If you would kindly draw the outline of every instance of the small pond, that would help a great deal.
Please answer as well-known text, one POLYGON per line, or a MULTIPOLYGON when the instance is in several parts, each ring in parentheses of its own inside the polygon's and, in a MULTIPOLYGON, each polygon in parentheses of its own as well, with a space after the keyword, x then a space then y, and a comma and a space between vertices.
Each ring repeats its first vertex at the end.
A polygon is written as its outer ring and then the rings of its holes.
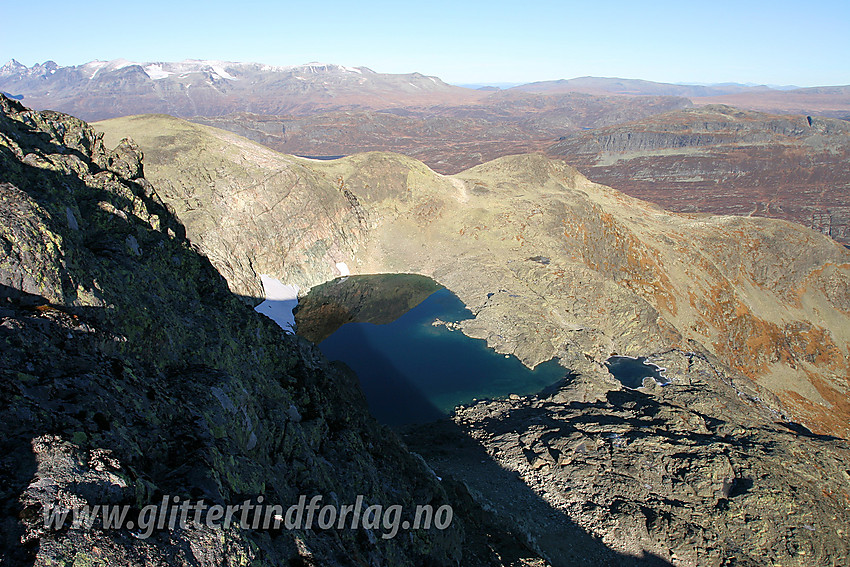
POLYGON ((654 379, 658 385, 665 385, 669 384, 669 379, 663 375, 665 369, 651 363, 648 363, 646 357, 610 356, 605 363, 610 373, 627 388, 635 389, 643 386, 644 379, 649 378, 654 379))

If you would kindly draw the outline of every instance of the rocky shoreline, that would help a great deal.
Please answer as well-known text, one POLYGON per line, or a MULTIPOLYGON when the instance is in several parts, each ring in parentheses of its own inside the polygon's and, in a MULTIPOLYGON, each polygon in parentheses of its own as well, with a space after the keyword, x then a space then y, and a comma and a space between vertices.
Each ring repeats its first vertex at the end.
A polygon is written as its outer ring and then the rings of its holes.
POLYGON ((553 394, 485 401, 459 408, 449 421, 404 428, 404 441, 441 476, 462 483, 479 504, 515 526, 551 565, 755 565, 789 565, 840 564, 850 556, 847 533, 850 522, 850 476, 844 468, 850 453, 847 441, 816 435, 790 423, 778 422, 771 410, 740 392, 705 358, 691 353, 672 351, 651 357, 654 362, 663 362, 672 378, 670 385, 638 389, 612 389, 595 401, 577 401, 588 378, 574 374, 571 383, 553 394), (614 558, 597 547, 575 548, 568 543, 584 537, 601 542, 622 556, 614 558))

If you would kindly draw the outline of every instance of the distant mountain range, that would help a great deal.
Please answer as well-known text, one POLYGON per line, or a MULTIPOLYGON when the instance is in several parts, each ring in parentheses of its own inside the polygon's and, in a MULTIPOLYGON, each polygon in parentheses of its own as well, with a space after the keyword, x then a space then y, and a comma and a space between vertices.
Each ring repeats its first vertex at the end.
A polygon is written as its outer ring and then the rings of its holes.
POLYGON ((822 117, 850 118, 850 87, 781 88, 737 84, 681 85, 629 79, 588 77, 532 83, 508 88, 465 89, 422 74, 379 74, 367 68, 314 63, 289 67, 215 61, 139 63, 121 60, 63 67, 51 62, 27 67, 13 60, 0 69, 0 88, 34 108, 59 110, 90 120, 151 113, 172 115, 234 132, 282 152, 305 156, 341 156, 367 151, 394 151, 419 159, 439 173, 452 174, 505 155, 544 151, 577 167, 590 178, 676 211, 766 216, 792 220, 826 233, 843 244, 850 244, 850 208, 846 207, 850 129, 822 117), (744 113, 710 104, 719 102, 765 113, 744 113))
POLYGON ((710 104, 727 104, 747 109, 768 112, 810 114, 845 119, 850 118, 850 86, 831 86, 804 88, 789 86, 748 85, 733 83, 710 85, 694 85, 662 83, 633 79, 588 77, 582 77, 574 79, 536 82, 514 87, 509 90, 545 94, 568 93, 581 93, 599 95, 644 96, 677 96, 689 98, 695 105, 710 104))
POLYGON ((367 68, 315 63, 288 67, 279 67, 260 64, 194 60, 172 63, 165 62, 139 63, 119 59, 107 62, 96 61, 77 66, 63 67, 51 61, 28 68, 14 60, 0 68, 0 89, 24 100, 32 107, 61 110, 85 119, 99 119, 141 113, 165 113, 177 116, 218 116, 235 112, 254 112, 264 114, 306 114, 322 110, 354 108, 382 108, 413 105, 428 105, 465 102, 482 95, 475 91, 449 85, 437 78, 418 74, 381 74, 367 68))
POLYGON ((0 90, 36 109, 50 108, 70 113, 89 121, 139 113, 164 113, 180 117, 211 117, 243 112, 265 115, 306 115, 330 111, 490 104, 492 96, 502 93, 547 95, 580 94, 599 96, 661 96, 684 97, 696 104, 723 103, 766 112, 813 114, 837 118, 850 118, 850 86, 802 88, 755 86, 739 84, 697 85, 672 84, 633 79, 590 77, 538 82, 515 86, 509 83, 457 86, 447 84, 438 78, 417 73, 391 74, 378 73, 368 68, 318 63, 282 67, 253 63, 195 60, 176 62, 135 62, 119 59, 111 61, 95 61, 76 66, 63 67, 52 61, 28 67, 12 59, 0 69, 0 90))
POLYGON ((663 83, 634 79, 592 77, 588 76, 578 78, 536 82, 513 87, 513 89, 525 92, 544 93, 555 93, 580 92, 590 94, 647 95, 699 97, 734 94, 742 92, 761 92, 775 90, 765 86, 749 86, 741 84, 731 83, 719 85, 696 85, 663 83))

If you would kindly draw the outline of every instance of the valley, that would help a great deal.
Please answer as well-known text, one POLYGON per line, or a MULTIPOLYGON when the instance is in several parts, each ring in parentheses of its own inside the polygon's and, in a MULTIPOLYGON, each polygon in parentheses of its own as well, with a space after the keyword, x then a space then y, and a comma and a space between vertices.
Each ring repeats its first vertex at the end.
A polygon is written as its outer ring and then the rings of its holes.
POLYGON ((259 64, 193 60, 174 63, 140 63, 120 60, 65 67, 49 62, 28 68, 12 60, 0 69, 0 90, 19 94, 29 106, 58 109, 91 120, 146 113, 163 113, 231 131, 283 153, 308 156, 342 156, 371 151, 396 151, 421 161, 438 173, 453 174, 506 155, 539 152, 565 160, 591 179, 673 211, 762 216, 795 221, 847 244, 850 218, 846 203, 850 176, 847 169, 848 130, 844 118, 850 116, 850 100, 846 87, 796 88, 736 85, 681 85, 626 79, 591 77, 530 83, 502 90, 461 88, 418 73, 398 75, 376 73, 369 69, 314 63, 286 68, 259 64))

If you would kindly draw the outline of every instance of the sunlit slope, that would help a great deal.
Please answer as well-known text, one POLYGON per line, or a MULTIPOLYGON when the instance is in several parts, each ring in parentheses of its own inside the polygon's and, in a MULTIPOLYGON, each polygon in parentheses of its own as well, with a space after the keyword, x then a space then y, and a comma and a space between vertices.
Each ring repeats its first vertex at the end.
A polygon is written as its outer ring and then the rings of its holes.
POLYGON ((672 349, 706 351, 778 397, 797 419, 818 430, 847 436, 850 405, 846 400, 850 346, 850 252, 823 235, 784 221, 738 217, 674 214, 586 179, 571 167, 536 154, 504 157, 453 176, 441 176, 417 161, 397 154, 367 153, 325 163, 283 155, 227 132, 156 114, 97 123, 109 147, 128 134, 145 152, 146 174, 186 226, 190 237, 227 277, 233 290, 259 296, 258 274, 267 273, 289 283, 308 287, 337 275, 336 263, 345 262, 353 273, 412 272, 430 275, 457 293, 476 315, 463 331, 486 340, 499 351, 514 353, 531 366, 556 355, 572 368, 599 376, 598 389, 614 387, 600 363, 612 353, 638 355, 672 349))

